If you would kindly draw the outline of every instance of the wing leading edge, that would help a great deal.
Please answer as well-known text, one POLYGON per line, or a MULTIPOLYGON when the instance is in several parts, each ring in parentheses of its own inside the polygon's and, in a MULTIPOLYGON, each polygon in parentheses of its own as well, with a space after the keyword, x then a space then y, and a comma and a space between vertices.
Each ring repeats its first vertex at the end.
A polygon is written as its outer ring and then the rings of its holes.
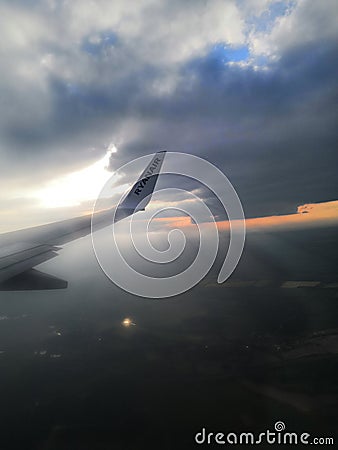
MULTIPOLYGON (((0 234, 0 290, 10 290, 22 289, 20 282, 20 275, 25 279, 24 287, 29 290, 29 274, 34 273, 34 289, 39 289, 37 281, 37 271, 32 272, 32 268, 58 255, 57 251, 61 249, 60 245, 87 235, 91 232, 91 215, 88 215, 62 221, 8 233, 0 234), (8 280, 14 281, 10 284, 8 280)), ((158 179, 166 152, 158 152, 153 157, 151 161, 139 178, 118 206, 96 213, 96 229, 102 228, 112 223, 123 219, 139 211, 144 210, 150 200, 158 179)), ((57 284, 54 277, 48 276, 54 280, 51 288, 66 287, 66 282, 57 284)), ((46 289, 46 274, 40 273, 43 277, 42 289, 46 289)))

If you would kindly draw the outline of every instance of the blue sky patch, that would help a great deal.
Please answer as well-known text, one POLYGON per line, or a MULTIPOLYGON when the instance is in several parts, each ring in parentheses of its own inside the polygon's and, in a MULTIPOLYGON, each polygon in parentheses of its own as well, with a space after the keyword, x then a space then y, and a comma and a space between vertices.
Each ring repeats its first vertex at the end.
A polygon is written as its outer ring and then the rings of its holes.
POLYGON ((206 55, 202 57, 195 58, 189 61, 189 63, 185 65, 183 71, 192 72, 197 75, 201 83, 206 85, 214 83, 221 80, 229 68, 227 65, 228 62, 235 62, 246 61, 249 57, 249 50, 247 46, 240 46, 236 47, 232 46, 227 46, 223 43, 215 44, 206 55))
POLYGON ((82 44, 82 50, 89 54, 94 56, 99 54, 106 49, 113 46, 117 43, 118 39, 116 34, 110 31, 111 32, 102 32, 94 36, 87 36, 84 40, 82 44))
POLYGON ((295 0, 290 0, 288 1, 279 1, 271 3, 268 9, 261 14, 260 16, 256 17, 251 17, 248 23, 252 24, 256 31, 265 32, 270 32, 277 18, 287 15, 292 9, 295 5, 295 0))
POLYGON ((231 61, 235 62, 244 61, 248 59, 249 55, 249 50, 247 46, 234 47, 226 46, 223 44, 216 44, 212 49, 210 53, 210 57, 224 63, 231 61))

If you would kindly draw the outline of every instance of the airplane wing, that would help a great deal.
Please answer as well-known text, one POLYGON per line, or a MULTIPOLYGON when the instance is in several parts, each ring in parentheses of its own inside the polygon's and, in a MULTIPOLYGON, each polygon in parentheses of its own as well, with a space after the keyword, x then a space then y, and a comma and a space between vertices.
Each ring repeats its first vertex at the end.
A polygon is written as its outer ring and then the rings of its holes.
MULTIPOLYGON (((0 234, 0 290, 27 289, 39 289, 41 278, 43 287, 52 285, 52 288, 65 287, 65 282, 59 284, 55 281, 63 281, 49 275, 39 272, 33 268, 37 265, 57 256, 61 245, 87 235, 91 232, 91 214, 27 229, 0 234)), ((116 222, 137 212, 144 209, 149 202, 154 191, 166 152, 158 152, 153 157, 139 179, 133 186, 118 206, 96 213, 96 229, 102 228, 110 224, 113 220, 116 222)))

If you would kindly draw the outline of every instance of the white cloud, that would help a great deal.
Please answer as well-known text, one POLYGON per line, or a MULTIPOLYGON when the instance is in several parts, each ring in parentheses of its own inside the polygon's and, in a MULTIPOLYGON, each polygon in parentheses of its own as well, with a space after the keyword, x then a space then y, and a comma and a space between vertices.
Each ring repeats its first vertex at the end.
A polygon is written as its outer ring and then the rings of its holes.
MULTIPOLYGON (((181 65, 195 57, 203 56, 215 44, 220 42, 234 46, 248 44, 253 56, 263 54, 274 59, 290 47, 321 38, 330 37, 337 32, 338 9, 334 0, 311 2, 299 0, 290 12, 275 18, 271 31, 263 32, 255 29, 249 18, 253 16, 260 17, 275 3, 271 0, 257 0, 246 2, 228 0, 188 1, 168 0, 164 1, 146 0, 132 2, 103 0, 84 2, 76 1, 58 3, 51 1, 33 9, 15 7, 7 4, 1 6, 0 14, 3 19, 1 62, 2 76, 0 88, 13 94, 20 120, 25 116, 25 109, 31 112, 24 120, 45 117, 50 104, 49 77, 53 76, 70 83, 85 84, 93 83, 103 86, 109 86, 146 65, 163 68, 154 84, 154 93, 161 95, 172 92, 179 80, 177 73, 181 65), (86 53, 83 46, 85 41, 96 47, 98 54, 103 41, 102 33, 116 35, 117 43, 107 45, 94 61, 93 55, 86 53)), ((8 121, 17 119, 10 109, 7 116, 8 121)))
POLYGON ((208 2, 200 1, 165 1, 159 2, 147 0, 133 2, 100 0, 83 3, 79 1, 65 2, 57 6, 52 2, 47 3, 42 7, 29 11, 25 8, 2 6, 0 13, 3 19, 2 39, 6 50, 2 55, 6 62, 6 72, 10 77, 21 78, 27 82, 34 78, 37 84, 44 79, 43 69, 67 79, 90 81, 93 76, 105 78, 105 74, 99 73, 88 55, 83 50, 82 45, 85 38, 93 44, 100 45, 100 32, 115 33, 119 41, 119 48, 105 54, 102 59, 101 64, 110 77, 120 74, 122 67, 124 72, 133 68, 136 64, 149 63, 153 65, 169 65, 182 62, 206 52, 208 47, 219 41, 237 45, 244 42, 244 22, 234 1, 214 0, 208 2))
POLYGON ((269 6, 273 1, 274 0, 249 0, 251 1, 243 0, 238 0, 238 6, 242 13, 244 18, 246 18, 252 16, 260 16, 263 12, 267 10, 269 6))
POLYGON ((250 43, 251 51, 257 55, 263 54, 271 58, 277 58, 290 49, 301 45, 314 43, 319 40, 331 39, 338 36, 338 9, 336 0, 318 1, 297 0, 299 1, 290 4, 289 8, 284 15, 277 17, 273 26, 269 32, 253 32, 250 37, 250 43))

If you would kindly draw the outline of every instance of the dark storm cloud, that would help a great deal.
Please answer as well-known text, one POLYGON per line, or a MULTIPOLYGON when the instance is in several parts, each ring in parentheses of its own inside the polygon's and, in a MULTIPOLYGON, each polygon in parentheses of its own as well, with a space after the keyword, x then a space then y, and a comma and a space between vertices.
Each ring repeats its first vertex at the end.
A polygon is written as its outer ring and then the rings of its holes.
POLYGON ((233 67, 225 67, 219 61, 206 58, 190 64, 185 70, 198 77, 191 86, 184 76, 182 83, 171 97, 159 100, 143 99, 136 106, 136 111, 141 110, 144 122, 143 132, 121 146, 121 153, 112 157, 122 156, 126 160, 163 147, 172 151, 186 151, 202 156, 214 163, 224 171, 238 190, 247 213, 253 215, 281 213, 294 210, 299 203, 332 199, 337 196, 336 171, 337 158, 336 151, 337 138, 336 123, 337 118, 336 109, 338 64, 335 56, 337 49, 336 43, 326 42, 297 48, 287 53, 267 72, 233 67))

